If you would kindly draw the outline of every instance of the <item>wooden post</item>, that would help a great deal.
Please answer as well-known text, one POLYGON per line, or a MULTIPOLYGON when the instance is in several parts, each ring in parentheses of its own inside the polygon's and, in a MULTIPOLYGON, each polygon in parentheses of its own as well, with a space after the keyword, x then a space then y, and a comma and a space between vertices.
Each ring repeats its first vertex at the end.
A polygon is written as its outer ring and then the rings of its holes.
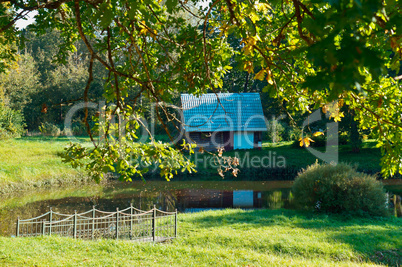
POLYGON ((95 207, 96 206, 93 206, 92 213, 92 239, 94 239, 95 223, 95 219, 94 219, 96 214, 95 207))
POLYGON ((74 213, 73 228, 73 236, 75 240, 77 237, 77 213, 76 209, 74 213))
POLYGON ((53 234, 52 233, 52 215, 53 211, 52 213, 52 207, 50 207, 49 222, 49 235, 53 234))
POLYGON ((16 234, 17 237, 19 237, 19 233, 20 223, 19 215, 17 218, 16 234))
POLYGON ((130 219, 130 232, 129 236, 131 240, 132 238, 133 222, 133 207, 131 202, 130 205, 130 216, 131 214, 130 219))
POLYGON ((116 231, 115 229, 116 233, 116 240, 118 239, 119 235, 118 227, 119 225, 119 208, 116 208, 116 231))
POLYGON ((175 239, 177 236, 177 209, 175 209, 175 220, 174 233, 175 239))
POLYGON ((45 236, 45 219, 43 219, 42 224, 42 235, 45 236))
POLYGON ((152 238, 155 243, 156 237, 156 207, 154 204, 153 210, 152 225, 152 238))

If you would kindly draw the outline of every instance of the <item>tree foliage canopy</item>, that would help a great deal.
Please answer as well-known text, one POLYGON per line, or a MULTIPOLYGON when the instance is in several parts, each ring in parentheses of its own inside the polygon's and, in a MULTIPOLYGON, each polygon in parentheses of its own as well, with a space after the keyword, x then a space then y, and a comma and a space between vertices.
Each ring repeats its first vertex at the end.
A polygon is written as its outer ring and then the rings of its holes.
MULTIPOLYGON (((338 122, 343 116, 340 107, 345 104, 355 111, 355 115, 362 127, 374 129, 384 154, 382 165, 384 174, 391 175, 402 170, 401 152, 402 140, 400 67, 402 52, 402 13, 401 4, 398 0, 328 1, 303 0, 281 1, 257 1, 217 0, 202 4, 197 1, 167 0, 126 0, 122 1, 74 0, 35 1, 31 0, 2 1, 0 28, 3 44, 8 45, 17 38, 18 32, 13 23, 35 9, 38 13, 33 28, 36 32, 44 34, 49 29, 58 29, 62 40, 58 56, 59 62, 66 62, 68 53, 76 50, 75 42, 82 39, 90 56, 88 64, 88 78, 82 99, 87 100, 91 82, 94 62, 102 64, 108 72, 105 93, 106 100, 115 104, 110 114, 134 118, 126 127, 125 136, 119 135, 121 142, 115 142, 109 138, 90 149, 74 145, 68 152, 68 159, 79 165, 85 166, 95 177, 106 171, 115 171, 121 174, 121 179, 129 179, 132 175, 144 173, 148 170, 130 163, 130 156, 141 157, 150 164, 158 163, 162 175, 169 179, 176 170, 184 169, 193 170, 194 165, 180 153, 181 149, 193 150, 189 144, 174 148, 153 141, 149 144, 135 143, 135 131, 142 123, 138 118, 144 113, 139 102, 144 97, 155 104, 155 114, 167 131, 167 123, 179 122, 174 113, 170 112, 166 104, 181 92, 200 94, 222 88, 225 75, 231 68, 233 59, 241 71, 247 72, 253 79, 267 81, 263 91, 284 101, 287 107, 302 111, 320 108, 338 122), (90 163, 78 159, 88 158, 90 163), (328 104, 336 100, 336 104, 328 104)), ((106 134, 115 126, 106 119, 102 125, 100 119, 98 127, 106 134)), ((1 57, 11 51, 2 49, 1 57)))

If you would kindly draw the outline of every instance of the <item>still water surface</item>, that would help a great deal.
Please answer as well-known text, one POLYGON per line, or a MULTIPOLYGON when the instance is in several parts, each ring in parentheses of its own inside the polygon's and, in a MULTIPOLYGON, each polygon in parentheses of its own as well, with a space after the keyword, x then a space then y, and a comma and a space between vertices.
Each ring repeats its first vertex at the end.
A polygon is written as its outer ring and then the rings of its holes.
MULTIPOLYGON (((51 208, 55 211, 67 214, 73 214, 75 210, 80 213, 89 210, 95 205, 99 210, 110 211, 115 211, 117 207, 121 209, 126 208, 132 203, 134 207, 144 210, 151 209, 153 205, 162 210, 173 211, 177 208, 179 212, 194 212, 209 209, 236 208, 266 208, 270 209, 291 208, 291 181, 231 182, 149 182, 145 183, 135 182, 128 184, 113 182, 106 185, 96 185, 77 188, 66 188, 55 190, 46 190, 33 192, 27 192, 22 194, 0 198, 0 235, 13 235, 15 231, 15 223, 18 216, 22 219, 32 218, 47 212, 51 208)), ((392 183, 385 188, 390 192, 401 195, 402 189, 402 181, 392 183)))

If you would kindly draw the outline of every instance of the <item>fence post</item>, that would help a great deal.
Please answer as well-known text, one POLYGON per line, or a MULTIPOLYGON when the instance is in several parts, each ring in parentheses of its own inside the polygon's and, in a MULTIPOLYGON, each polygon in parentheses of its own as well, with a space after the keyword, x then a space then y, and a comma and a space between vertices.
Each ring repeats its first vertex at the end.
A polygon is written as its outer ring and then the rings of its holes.
POLYGON ((152 238, 155 243, 156 237, 156 205, 154 205, 153 210, 152 225, 152 238))
POLYGON ((116 208, 116 240, 118 239, 119 235, 118 227, 119 225, 119 208, 116 208))
POLYGON ((133 207, 131 202, 130 204, 130 216, 131 214, 130 219, 130 233, 129 238, 132 239, 133 222, 133 207))
POLYGON ((177 236, 177 209, 175 209, 175 220, 174 235, 176 239, 177 236))
POLYGON ((73 236, 75 240, 77 237, 77 213, 76 209, 74 213, 73 228, 73 236))
POLYGON ((19 233, 20 223, 19 215, 17 218, 16 234, 17 237, 19 237, 19 233))
POLYGON ((92 239, 94 239, 95 223, 95 218, 94 220, 95 216, 95 206, 93 206, 92 213, 92 239))
POLYGON ((53 211, 52 213, 52 207, 50 207, 49 222, 49 235, 53 234, 52 233, 52 215, 53 211))
POLYGON ((45 219, 43 219, 42 224, 42 235, 45 236, 45 219))

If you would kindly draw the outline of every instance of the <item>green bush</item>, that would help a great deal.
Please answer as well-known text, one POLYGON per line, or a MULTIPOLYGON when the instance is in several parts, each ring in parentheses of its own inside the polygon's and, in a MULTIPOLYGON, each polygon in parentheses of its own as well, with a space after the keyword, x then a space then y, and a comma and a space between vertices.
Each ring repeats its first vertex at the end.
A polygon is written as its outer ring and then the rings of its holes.
POLYGON ((72 132, 74 136, 85 136, 89 135, 87 133, 87 129, 85 123, 81 122, 78 122, 74 124, 72 128, 72 132))
POLYGON ((6 106, 0 103, 0 139, 12 138, 16 137, 20 137, 25 131, 24 126, 25 128, 24 118, 21 112, 13 110, 6 106))
POLYGON ((285 141, 298 141, 301 136, 302 132, 300 128, 292 126, 286 126, 285 132, 283 136, 285 141))
POLYGON ((43 123, 39 126, 39 130, 43 135, 48 136, 53 136, 55 137, 60 136, 61 132, 59 128, 55 125, 51 123, 47 122, 43 123))
POLYGON ((344 213, 361 216, 366 215, 383 216, 387 214, 386 203, 386 195, 381 182, 377 181, 375 176, 357 172, 354 168, 349 165, 341 163, 335 166, 331 165, 321 165, 317 163, 310 166, 305 170, 298 174, 293 185, 292 190, 294 197, 294 202, 299 208, 315 210, 320 212, 329 213, 344 213))
POLYGON ((276 143, 281 141, 284 139, 285 129, 285 128, 282 123, 277 120, 274 119, 270 121, 268 126, 267 129, 268 130, 266 134, 269 141, 273 142, 271 143, 276 143))

